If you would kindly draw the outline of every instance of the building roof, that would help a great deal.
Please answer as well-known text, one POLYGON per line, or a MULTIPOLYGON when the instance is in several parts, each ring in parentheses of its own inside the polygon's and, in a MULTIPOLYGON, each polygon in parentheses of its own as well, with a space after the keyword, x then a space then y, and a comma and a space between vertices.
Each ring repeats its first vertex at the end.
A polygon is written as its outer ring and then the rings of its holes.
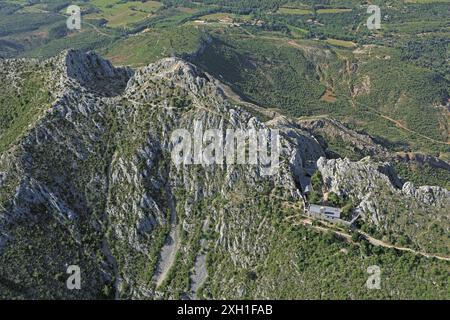
POLYGON ((325 206, 312 204, 309 207, 309 212, 315 214, 321 214, 332 217, 339 218, 340 218, 341 210, 338 208, 325 206))

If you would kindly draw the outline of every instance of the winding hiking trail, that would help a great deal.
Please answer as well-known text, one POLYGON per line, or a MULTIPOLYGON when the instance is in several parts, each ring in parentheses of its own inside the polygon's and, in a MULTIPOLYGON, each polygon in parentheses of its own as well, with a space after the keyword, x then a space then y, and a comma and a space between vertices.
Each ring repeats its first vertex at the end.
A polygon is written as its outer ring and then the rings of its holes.
POLYGON ((382 113, 375 109, 365 105, 363 105, 364 107, 368 109, 373 113, 383 118, 384 119, 389 121, 393 123, 398 127, 413 134, 415 134, 423 138, 433 142, 436 143, 441 144, 450 145, 450 142, 443 141, 437 140, 422 134, 409 128, 404 125, 399 121, 392 118, 382 113))
POLYGON ((372 244, 378 246, 382 246, 388 248, 393 248, 400 251, 405 251, 410 252, 414 254, 421 255, 428 258, 435 258, 440 260, 449 261, 450 261, 450 257, 440 256, 441 255, 430 254, 425 252, 417 251, 413 249, 404 247, 397 246, 390 244, 387 243, 383 241, 372 237, 366 233, 362 231, 358 230, 357 232, 363 236, 372 244))
MULTIPOLYGON (((445 261, 450 261, 450 257, 442 256, 419 251, 409 248, 393 245, 385 242, 381 240, 375 238, 360 230, 354 230, 361 235, 370 243, 375 246, 379 246, 387 248, 392 248, 401 251, 408 252, 428 258, 434 258, 445 261)), ((319 231, 324 232, 332 232, 342 237, 351 242, 354 242, 351 235, 345 232, 329 228, 326 226, 319 226, 313 225, 313 220, 308 217, 301 217, 298 221, 293 223, 295 226, 300 224, 311 227, 319 231)), ((319 220, 325 224, 327 223, 325 221, 319 220)), ((286 217, 291 218, 296 216, 286 217)))
POLYGON ((398 121, 387 116, 383 114, 380 114, 378 115, 385 119, 392 122, 398 127, 407 131, 411 133, 416 134, 421 137, 428 140, 432 141, 436 143, 450 145, 450 142, 440 141, 427 136, 410 129, 402 124, 398 121))

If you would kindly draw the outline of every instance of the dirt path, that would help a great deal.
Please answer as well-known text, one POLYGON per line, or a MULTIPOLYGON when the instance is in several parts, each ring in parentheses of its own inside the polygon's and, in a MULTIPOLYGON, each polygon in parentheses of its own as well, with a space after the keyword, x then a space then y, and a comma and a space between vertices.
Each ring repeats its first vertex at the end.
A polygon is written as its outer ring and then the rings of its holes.
POLYGON ((347 240, 351 240, 351 235, 348 234, 340 231, 335 230, 320 226, 314 226, 312 220, 308 218, 303 218, 305 219, 301 219, 298 223, 294 223, 294 225, 302 224, 308 226, 309 226, 315 229, 323 232, 327 232, 329 231, 334 233, 347 239, 347 240))
POLYGON ((403 247, 393 245, 372 237, 366 233, 358 230, 358 232, 362 235, 372 244, 378 246, 382 246, 388 248, 393 248, 400 251, 405 251, 410 252, 414 254, 421 255, 428 258, 435 258, 440 260, 449 261, 450 261, 450 257, 446 257, 442 256, 414 250, 414 249, 403 247))
POLYGON ((422 134, 409 128, 404 125, 399 121, 388 116, 382 113, 377 110, 366 105, 363 105, 351 99, 352 103, 357 103, 362 106, 370 110, 370 112, 379 116, 386 120, 387 120, 393 123, 398 127, 413 134, 415 134, 423 138, 436 143, 441 144, 450 145, 450 142, 448 142, 437 140, 422 134))
POLYGON ((392 122, 398 127, 407 131, 411 133, 416 134, 421 137, 428 140, 432 141, 436 143, 450 145, 450 142, 440 141, 419 133, 415 131, 408 128, 398 121, 387 116, 383 114, 377 113, 378 115, 387 120, 392 122))
MULTIPOLYGON (((381 240, 375 238, 360 230, 355 230, 360 234, 370 243, 375 246, 381 246, 387 248, 393 248, 400 251, 406 251, 414 254, 423 256, 427 258, 434 258, 445 261, 450 261, 450 257, 447 257, 428 253, 419 251, 409 248, 393 245, 385 242, 381 240)), ((294 225, 302 224, 313 228, 319 231, 324 232, 332 232, 352 242, 352 236, 347 233, 329 228, 325 226, 314 226, 313 221, 309 218, 301 218, 299 221, 294 223, 294 225)), ((324 220, 320 222, 325 223, 324 220)))

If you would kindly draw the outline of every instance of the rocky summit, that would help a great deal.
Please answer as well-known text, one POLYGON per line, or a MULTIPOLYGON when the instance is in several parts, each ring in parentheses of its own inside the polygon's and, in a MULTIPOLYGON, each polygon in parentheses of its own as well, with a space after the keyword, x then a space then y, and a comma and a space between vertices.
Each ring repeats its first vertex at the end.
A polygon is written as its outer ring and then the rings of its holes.
POLYGON ((289 118, 245 100, 226 85, 200 68, 180 58, 166 58, 140 68, 116 67, 95 53, 69 50, 46 60, 24 59, 0 60, 1 143, 0 150, 0 298, 39 299, 51 298, 90 299, 224 299, 413 298, 447 298, 450 249, 450 191, 441 187, 416 185, 400 176, 392 163, 397 156, 380 145, 371 137, 354 131, 335 120, 289 118), (200 125, 203 130, 236 130, 248 136, 256 130, 278 130, 280 141, 279 165, 272 175, 263 174, 265 163, 177 164, 173 161, 173 132, 181 128, 192 134, 200 125), (338 157, 327 148, 336 135, 368 156, 358 160, 338 157), (342 209, 341 223, 311 217, 310 206, 325 205, 342 209), (377 264, 383 271, 382 290, 368 290, 365 285, 368 276, 367 267, 377 264), (69 266, 78 266, 80 279, 77 289, 70 288, 69 266))

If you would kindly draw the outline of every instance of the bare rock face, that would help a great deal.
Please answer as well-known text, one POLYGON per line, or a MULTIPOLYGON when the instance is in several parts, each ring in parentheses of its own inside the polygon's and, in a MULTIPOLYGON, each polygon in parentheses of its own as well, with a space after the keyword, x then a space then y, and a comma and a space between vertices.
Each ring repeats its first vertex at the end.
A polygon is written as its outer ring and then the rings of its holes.
POLYGON ((355 96, 362 95, 370 93, 371 85, 371 81, 370 77, 366 75, 361 79, 359 83, 355 85, 352 89, 352 96, 355 96))
POLYGON ((318 160, 317 165, 318 169, 322 174, 324 182, 329 190, 338 194, 352 194, 361 199, 369 192, 378 186, 382 186, 394 193, 395 187, 392 182, 396 178, 393 173, 389 163, 384 163, 380 164, 371 162, 369 157, 357 162, 353 162, 348 159, 326 159, 322 157, 318 160))
POLYGON ((125 90, 128 81, 133 74, 133 70, 126 67, 114 67, 109 61, 102 58, 93 52, 89 52, 85 53, 77 50, 66 50, 54 58, 48 60, 48 63, 54 64, 56 71, 54 77, 60 81, 59 86, 62 91, 72 84, 94 93, 99 96, 111 97, 119 94, 125 90))
POLYGON ((432 206, 445 207, 450 199, 450 192, 440 187, 432 186, 423 186, 416 188, 413 183, 407 182, 402 185, 398 179, 392 167, 389 163, 379 163, 371 162, 368 157, 358 162, 353 162, 347 159, 326 159, 322 157, 318 160, 317 165, 318 169, 322 174, 324 182, 328 190, 340 194, 351 195, 359 199, 367 200, 368 194, 381 187, 386 191, 397 194, 407 199, 407 197, 413 197, 424 204, 432 206))
POLYGON ((450 207, 450 192, 447 190, 440 187, 434 186, 421 186, 417 188, 410 182, 406 182, 401 189, 403 193, 408 196, 413 197, 427 205, 441 207, 450 207))

